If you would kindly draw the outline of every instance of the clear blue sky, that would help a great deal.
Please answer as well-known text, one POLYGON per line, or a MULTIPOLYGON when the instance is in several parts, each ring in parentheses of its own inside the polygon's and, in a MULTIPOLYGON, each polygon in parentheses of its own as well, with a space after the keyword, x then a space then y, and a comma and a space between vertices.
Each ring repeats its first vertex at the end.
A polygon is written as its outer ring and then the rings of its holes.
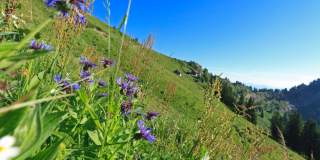
MULTIPOLYGON (((320 77, 320 0, 132 0, 132 6, 129 19, 128 30, 129 34, 142 40, 150 34, 154 35, 156 39, 154 49, 160 52, 180 59, 189 60, 194 60, 214 73, 221 73, 233 81, 238 80, 248 84, 278 88, 290 87, 302 83, 307 83, 312 80, 320 77)), ((124 13, 126 9, 127 0, 111 0, 112 25, 119 25, 124 13)), ((101 0, 96 0, 95 5, 94 15, 103 20, 106 13, 101 0)))

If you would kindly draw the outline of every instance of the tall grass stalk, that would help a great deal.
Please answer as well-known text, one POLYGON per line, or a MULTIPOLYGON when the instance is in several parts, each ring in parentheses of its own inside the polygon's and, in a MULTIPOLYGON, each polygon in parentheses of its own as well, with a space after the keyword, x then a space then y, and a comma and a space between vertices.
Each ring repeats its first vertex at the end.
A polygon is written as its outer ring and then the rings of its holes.
POLYGON ((131 0, 128 0, 128 3, 126 13, 124 19, 124 23, 122 35, 121 39, 121 43, 118 53, 117 65, 116 70, 114 76, 115 74, 115 78, 116 77, 120 69, 121 61, 121 57, 124 43, 126 35, 127 26, 130 12, 131 6, 131 0))
POLYGON ((108 26, 109 24, 108 29, 108 58, 112 57, 111 56, 111 4, 110 0, 105 0, 104 2, 104 6, 106 10, 107 16, 106 14, 106 19, 108 26))
POLYGON ((0 114, 2 114, 15 110, 23 108, 28 106, 32 106, 42 103, 54 100, 56 100, 68 97, 74 96, 74 94, 66 94, 68 95, 63 95, 57 96, 46 98, 30 101, 22 103, 18 103, 5 107, 0 108, 0 114))

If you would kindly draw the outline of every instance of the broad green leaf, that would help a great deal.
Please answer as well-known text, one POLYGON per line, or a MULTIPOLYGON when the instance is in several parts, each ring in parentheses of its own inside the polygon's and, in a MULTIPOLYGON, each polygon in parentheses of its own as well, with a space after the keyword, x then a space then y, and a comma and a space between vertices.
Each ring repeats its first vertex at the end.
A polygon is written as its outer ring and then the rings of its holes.
POLYGON ((91 118, 94 122, 96 126, 99 130, 102 130, 103 127, 102 126, 100 122, 99 123, 99 118, 97 114, 94 111, 92 107, 92 106, 89 105, 89 100, 88 96, 89 97, 85 92, 84 90, 81 90, 79 93, 80 100, 82 101, 83 104, 84 102, 85 108, 89 113, 91 118))
POLYGON ((88 130, 87 132, 91 140, 97 145, 101 145, 101 142, 99 138, 98 131, 96 130, 92 131, 88 130))
POLYGON ((52 145, 46 149, 37 154, 36 156, 31 159, 35 160, 54 160, 59 152, 59 146, 62 142, 64 140, 61 140, 57 142, 52 145))
POLYGON ((33 145, 36 144, 41 135, 41 130, 42 130, 40 117, 40 110, 38 109, 31 109, 28 115, 23 119, 21 124, 16 128, 15 133, 15 137, 17 137, 21 151, 21 154, 15 159, 21 160, 25 159, 30 156, 31 156, 33 152, 35 152, 33 145))
POLYGON ((88 120, 88 118, 87 117, 83 117, 80 122, 80 124, 85 124, 88 120))
POLYGON ((9 134, 13 133, 15 129, 23 118, 26 112, 26 111, 25 107, 24 109, 15 110, 15 111, 0 115, 0 137, 2 137, 9 134))
POLYGON ((71 144, 75 143, 75 141, 72 136, 71 137, 68 133, 56 131, 52 133, 54 134, 53 135, 60 138, 60 139, 64 139, 64 144, 71 144))
POLYGON ((37 75, 32 78, 27 88, 27 91, 29 91, 37 86, 42 79, 43 79, 44 71, 41 72, 37 75))
POLYGON ((21 150, 22 148, 22 154, 16 159, 18 160, 22 160, 28 158, 39 150, 41 146, 45 141, 54 131, 57 127, 64 119, 65 118, 63 113, 55 113, 53 114, 49 114, 42 117, 41 117, 40 121, 38 120, 37 120, 33 123, 35 123, 37 127, 33 127, 29 129, 28 130, 28 134, 22 145, 21 150), (33 139, 37 139, 35 141, 31 140, 33 139), (39 126, 40 124, 41 128, 39 129, 39 126), (40 134, 38 137, 36 134, 40 134), (42 132, 39 133, 39 130, 42 132))
POLYGON ((77 119, 78 117, 77 113, 75 112, 70 108, 68 109, 69 111, 69 113, 71 117, 77 119))

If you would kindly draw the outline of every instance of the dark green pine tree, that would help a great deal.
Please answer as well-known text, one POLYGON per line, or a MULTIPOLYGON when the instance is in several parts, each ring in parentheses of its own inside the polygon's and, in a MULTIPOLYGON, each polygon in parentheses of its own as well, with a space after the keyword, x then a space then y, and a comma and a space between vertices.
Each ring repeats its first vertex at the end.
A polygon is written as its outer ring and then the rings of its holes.
POLYGON ((302 137, 303 139, 303 150, 304 154, 311 158, 312 155, 314 159, 320 159, 320 147, 319 149, 320 142, 320 136, 319 127, 318 127, 316 122, 312 120, 309 120, 305 123, 302 137))
POLYGON ((294 111, 289 114, 289 117, 288 122, 286 126, 285 134, 285 138, 287 146, 296 151, 300 153, 302 153, 302 138, 303 126, 304 124, 301 116, 298 112, 294 111))
POLYGON ((272 138, 276 140, 277 142, 281 143, 282 139, 281 141, 281 134, 283 134, 284 130, 284 121, 279 112, 275 112, 272 117, 271 122, 271 127, 270 127, 272 138))

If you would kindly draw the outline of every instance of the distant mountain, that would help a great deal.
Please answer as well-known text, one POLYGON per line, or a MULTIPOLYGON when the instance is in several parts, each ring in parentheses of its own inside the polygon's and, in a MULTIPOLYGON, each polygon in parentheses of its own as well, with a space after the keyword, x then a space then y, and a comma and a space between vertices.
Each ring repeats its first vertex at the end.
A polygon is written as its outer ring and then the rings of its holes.
POLYGON ((320 120, 320 79, 317 79, 309 84, 309 85, 302 84, 298 86, 292 88, 288 91, 284 90, 282 92, 281 98, 282 98, 288 101, 297 108, 298 111, 302 114, 305 119, 313 119, 320 120))
POLYGON ((318 79, 313 81, 309 84, 308 85, 304 84, 299 85, 291 88, 292 89, 281 89, 283 90, 277 89, 254 89, 255 94, 256 93, 263 93, 268 95, 269 99, 269 100, 274 99, 280 100, 283 101, 287 101, 291 107, 295 109, 300 113, 301 113, 305 120, 313 119, 319 121, 320 119, 320 79, 318 79))

